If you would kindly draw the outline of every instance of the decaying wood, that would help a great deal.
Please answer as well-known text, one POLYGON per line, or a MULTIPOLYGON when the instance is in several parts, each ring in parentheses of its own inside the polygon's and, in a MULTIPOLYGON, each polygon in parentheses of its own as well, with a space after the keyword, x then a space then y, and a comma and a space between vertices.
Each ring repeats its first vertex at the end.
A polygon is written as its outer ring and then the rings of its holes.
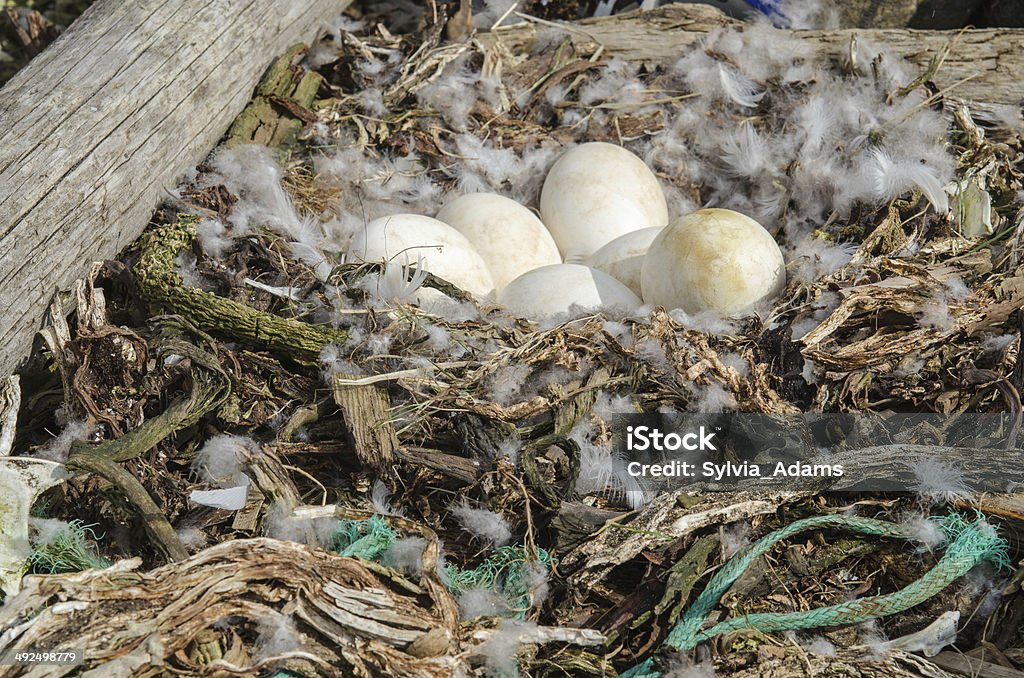
POLYGON ((180 2, 99 0, 65 34, 17 74, 0 92, 0 286, 7 300, 0 319, 0 375, 8 375, 32 348, 32 337, 54 293, 82 275, 94 260, 110 258, 139 236, 163 192, 207 154, 252 96, 253 88, 269 62, 296 41, 311 39, 323 19, 344 10, 348 0, 311 0, 299 3, 288 0, 184 0, 180 2))
POLYGON ((389 466, 394 463, 395 451, 399 446, 390 414, 390 403, 387 392, 375 386, 348 386, 341 383, 336 378, 333 388, 334 400, 341 410, 346 429, 353 440, 355 452, 363 466, 387 474, 389 466))
POLYGON ((755 667, 740 670, 730 673, 735 678, 802 678, 809 676, 841 675, 851 678, 953 678, 959 674, 946 672, 930 661, 916 655, 900 652, 895 652, 881 658, 861 653, 842 652, 833 657, 810 654, 805 651, 779 648, 786 655, 775 659, 765 652, 755 667))
MULTIPOLYGON (((933 79, 939 89, 954 87, 951 94, 976 103, 1019 105, 1024 96, 1024 85, 1018 76, 1024 69, 1024 29, 993 29, 958 31, 925 31, 890 29, 821 30, 796 31, 792 33, 814 47, 821 54, 841 60, 848 58, 852 41, 876 45, 906 58, 924 71, 932 58, 954 41, 953 47, 933 79)), ((672 63, 697 45, 708 31, 725 26, 742 26, 741 22, 729 18, 713 7, 699 4, 670 4, 653 11, 587 20, 564 27, 578 51, 585 54, 602 45, 606 52, 631 61, 658 64, 672 63)), ((500 41, 517 53, 529 46, 544 27, 530 22, 500 27, 492 33, 482 35, 481 40, 488 48, 500 41)))
POLYGON ((142 523, 153 542, 169 561, 182 560, 188 556, 188 552, 164 514, 137 478, 118 464, 99 454, 88 452, 81 452, 75 456, 75 468, 92 472, 101 476, 116 486, 136 510, 142 523))
MULTIPOLYGON (((805 479, 802 488, 819 492, 849 492, 883 488, 893 491, 904 491, 914 488, 921 470, 938 460, 957 469, 966 487, 1011 492, 1018 490, 1021 453, 1017 450, 1001 450, 985 454, 984 464, 978 461, 982 453, 978 448, 912 444, 893 444, 832 451, 822 457, 805 459, 806 464, 826 464, 844 467, 843 476, 823 476, 813 479, 805 479)), ((694 492, 710 492, 733 491, 738 486, 749 492, 775 492, 794 487, 799 481, 787 476, 773 476, 769 474, 761 477, 744 477, 741 483, 696 482, 686 488, 694 492)), ((1004 506, 1008 511, 1013 505, 1011 499, 1020 495, 1008 494, 1004 506)))
POLYGON ((324 79, 316 71, 295 68, 306 54, 306 45, 299 44, 294 46, 273 63, 257 89, 257 94, 236 119, 232 125, 224 145, 230 147, 242 143, 256 143, 275 148, 292 142, 302 130, 305 123, 316 122, 318 116, 310 109, 324 79), (283 109, 287 114, 281 115, 278 111, 283 109))
POLYGON ((475 482, 484 469, 478 460, 449 454, 432 449, 413 447, 401 447, 396 452, 399 458, 405 463, 427 468, 442 474, 466 483, 475 482))
POLYGON ((566 501, 561 504, 557 514, 552 520, 551 524, 558 534, 557 545, 560 551, 568 550, 587 540, 598 529, 610 520, 623 516, 623 512, 613 511, 587 505, 581 502, 566 501))
MULTIPOLYGON (((60 576, 28 576, 18 597, 0 608, 0 658, 25 648, 79 648, 87 658, 84 667, 48 667, 50 676, 67 675, 102 665, 103 675, 120 675, 126 668, 131 675, 165 675, 173 669, 185 675, 206 675, 219 669, 227 673, 254 675, 258 669, 293 667, 303 675, 450 676, 464 667, 450 650, 451 637, 435 656, 414 656, 404 651, 445 622, 428 611, 431 603, 421 591, 411 591, 370 571, 359 561, 290 542, 258 539, 223 542, 189 559, 148 572, 138 572, 139 559, 121 561, 111 569, 60 576), (258 623, 279 622, 281 614, 294 619, 297 647, 276 650, 276 657, 255 657, 233 639, 241 635, 251 645, 258 623)), ((0 677, 25 675, 25 667, 0 666, 0 677)))
POLYGON ((1011 494, 987 494, 976 498, 973 503, 980 510, 987 514, 997 515, 1004 518, 1024 521, 1024 494, 1019 492, 1011 494))
POLYGON ((177 255, 191 246, 199 218, 193 215, 180 214, 174 222, 153 229, 143 238, 140 246, 141 254, 134 268, 137 285, 144 298, 151 304, 182 315, 202 330, 226 334, 261 348, 271 348, 301 360, 315 360, 328 343, 344 343, 348 336, 346 332, 256 310, 244 304, 184 284, 174 262, 177 255))

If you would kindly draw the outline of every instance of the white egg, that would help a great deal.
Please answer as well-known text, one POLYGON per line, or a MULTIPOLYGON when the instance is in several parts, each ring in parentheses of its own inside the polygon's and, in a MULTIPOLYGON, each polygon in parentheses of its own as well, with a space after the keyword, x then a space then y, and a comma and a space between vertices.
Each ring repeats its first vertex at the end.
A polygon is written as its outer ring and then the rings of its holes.
POLYGON ((644 228, 665 226, 668 221, 667 203, 657 178, 639 157, 621 147, 606 143, 597 142, 583 144, 570 149, 557 160, 546 177, 540 200, 540 213, 566 261, 583 261, 593 253, 619 236, 644 228))
POLYGON ((492 298, 494 290, 494 282, 485 262, 466 237, 447 224, 429 217, 411 214, 398 214, 373 220, 357 233, 350 247, 350 255, 358 261, 373 262, 390 262, 401 265, 417 263, 417 257, 422 258, 424 268, 431 273, 482 299, 492 298))
POLYGON ((587 264, 610 275, 624 284, 640 297, 641 294, 641 273, 644 259, 650 246, 662 229, 661 227, 651 227, 625 234, 608 243, 590 256, 587 264))
POLYGON ((437 214, 437 219, 453 227, 467 238, 488 266, 498 292, 512 280, 527 271, 547 265, 561 263, 561 259, 557 246, 545 226, 530 210, 511 199, 492 193, 473 193, 458 197, 445 205, 437 214))
POLYGON ((675 220, 659 234, 651 245, 642 267, 642 296, 645 303, 692 313, 710 310, 724 315, 739 314, 761 301, 776 297, 785 289, 786 279, 784 258, 772 235, 754 220, 740 213, 725 209, 702 209, 675 220))
POLYGON ((569 312, 572 305, 591 310, 619 308, 632 311, 641 305, 641 300, 623 284, 603 272, 579 264, 555 264, 529 271, 509 283, 498 295, 498 302, 513 312, 524 317, 536 320, 569 312))

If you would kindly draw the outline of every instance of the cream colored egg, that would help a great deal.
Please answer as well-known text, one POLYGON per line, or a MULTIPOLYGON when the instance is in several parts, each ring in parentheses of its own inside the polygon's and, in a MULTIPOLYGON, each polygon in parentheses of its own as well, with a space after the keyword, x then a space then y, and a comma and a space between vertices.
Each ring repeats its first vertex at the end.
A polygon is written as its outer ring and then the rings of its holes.
POLYGON ((545 179, 540 200, 541 218, 553 236, 566 262, 583 261, 597 250, 618 237, 630 232, 651 227, 662 227, 668 223, 668 211, 665 197, 656 177, 638 156, 616 145, 599 142, 581 144, 569 150, 556 161, 545 179))
POLYGON ((482 299, 493 298, 494 282, 485 262, 466 237, 447 224, 429 217, 411 214, 398 214, 373 220, 356 234, 350 248, 350 260, 370 262, 390 262, 401 265, 415 264, 420 257, 427 271, 482 299))
POLYGON ((624 284, 640 297, 641 293, 641 273, 644 259, 651 244, 661 231, 662 227, 651 227, 628 233, 617 238, 602 247, 589 258, 587 264, 610 275, 624 284))
POLYGON ((645 303, 695 313, 710 310, 725 315, 742 313, 761 301, 776 297, 784 290, 786 282, 784 258, 772 235, 753 219, 737 212, 725 209, 702 209, 675 220, 659 234, 651 245, 642 267, 642 296, 645 303))
POLYGON ((561 263, 561 259, 557 246, 545 226, 530 210, 511 199, 492 193, 473 193, 460 196, 446 204, 437 215, 437 219, 453 227, 467 238, 488 266, 498 291, 524 272, 547 265, 561 263))
POLYGON ((601 271, 579 264, 555 264, 529 271, 509 283, 498 295, 499 304, 524 317, 536 320, 569 313, 573 305, 590 310, 617 309, 632 311, 641 305, 641 300, 623 284, 601 271))

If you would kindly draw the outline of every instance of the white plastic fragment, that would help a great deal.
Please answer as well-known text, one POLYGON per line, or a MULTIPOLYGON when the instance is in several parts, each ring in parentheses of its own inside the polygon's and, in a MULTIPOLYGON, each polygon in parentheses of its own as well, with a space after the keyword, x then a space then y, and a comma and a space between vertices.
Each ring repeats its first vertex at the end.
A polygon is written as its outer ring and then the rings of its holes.
POLYGON ((196 504, 213 508, 235 511, 243 508, 246 504, 251 481, 246 475, 242 474, 243 484, 225 489, 207 490, 193 490, 189 497, 190 501, 196 504))

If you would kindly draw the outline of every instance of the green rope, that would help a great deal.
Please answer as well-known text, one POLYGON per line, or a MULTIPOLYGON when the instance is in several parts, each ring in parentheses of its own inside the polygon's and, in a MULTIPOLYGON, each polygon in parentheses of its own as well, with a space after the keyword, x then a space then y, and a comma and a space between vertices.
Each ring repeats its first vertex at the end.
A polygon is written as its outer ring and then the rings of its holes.
MULTIPOLYGON (((504 598, 516 618, 524 619, 532 604, 533 588, 530 581, 530 567, 535 563, 544 569, 545 574, 552 569, 552 557, 545 549, 537 548, 537 561, 532 560, 524 547, 508 546, 496 549, 493 554, 476 568, 462 569, 449 563, 444 564, 444 584, 453 595, 458 596, 469 590, 479 588, 491 588, 504 598)), ((340 520, 332 536, 331 548, 341 555, 379 562, 384 554, 398 539, 398 534, 380 515, 375 514, 366 520, 340 520)))
POLYGON ((364 521, 346 520, 339 521, 338 527, 333 536, 333 547, 341 556, 355 557, 370 561, 376 561, 397 541, 398 535, 379 515, 375 514, 369 519, 364 521))
POLYGON ((531 562, 536 562, 544 568, 545 573, 551 570, 551 556, 545 549, 537 548, 537 561, 530 561, 525 547, 501 547, 476 568, 463 570, 451 564, 445 563, 446 585, 453 595, 459 596, 472 589, 485 588, 494 589, 507 600, 511 609, 519 619, 523 619, 533 604, 532 598, 534 591, 529 580, 529 568, 531 562))
POLYGON ((85 525, 82 520, 74 519, 47 538, 47 540, 36 544, 29 558, 29 565, 34 572, 48 574, 76 572, 91 569, 104 569, 110 567, 112 563, 98 553, 92 543, 98 538, 93 530, 94 525, 85 525))
MULTIPOLYGON (((952 514, 942 524, 948 545, 944 555, 936 565, 918 580, 896 592, 849 601, 832 606, 804 612, 751 614, 724 621, 705 631, 699 630, 709 614, 732 584, 755 560, 781 541, 804 531, 834 527, 864 534, 917 540, 906 528, 888 522, 842 515, 822 516, 801 520, 775 531, 737 554, 719 570, 666 638, 665 645, 684 652, 713 637, 730 631, 748 628, 766 632, 840 626, 859 623, 904 611, 929 599, 984 560, 991 560, 1001 568, 1008 566, 1006 543, 983 518, 969 524, 958 515, 952 514)), ((658 678, 661 674, 656 670, 653 658, 649 659, 622 674, 619 678, 658 678)))

